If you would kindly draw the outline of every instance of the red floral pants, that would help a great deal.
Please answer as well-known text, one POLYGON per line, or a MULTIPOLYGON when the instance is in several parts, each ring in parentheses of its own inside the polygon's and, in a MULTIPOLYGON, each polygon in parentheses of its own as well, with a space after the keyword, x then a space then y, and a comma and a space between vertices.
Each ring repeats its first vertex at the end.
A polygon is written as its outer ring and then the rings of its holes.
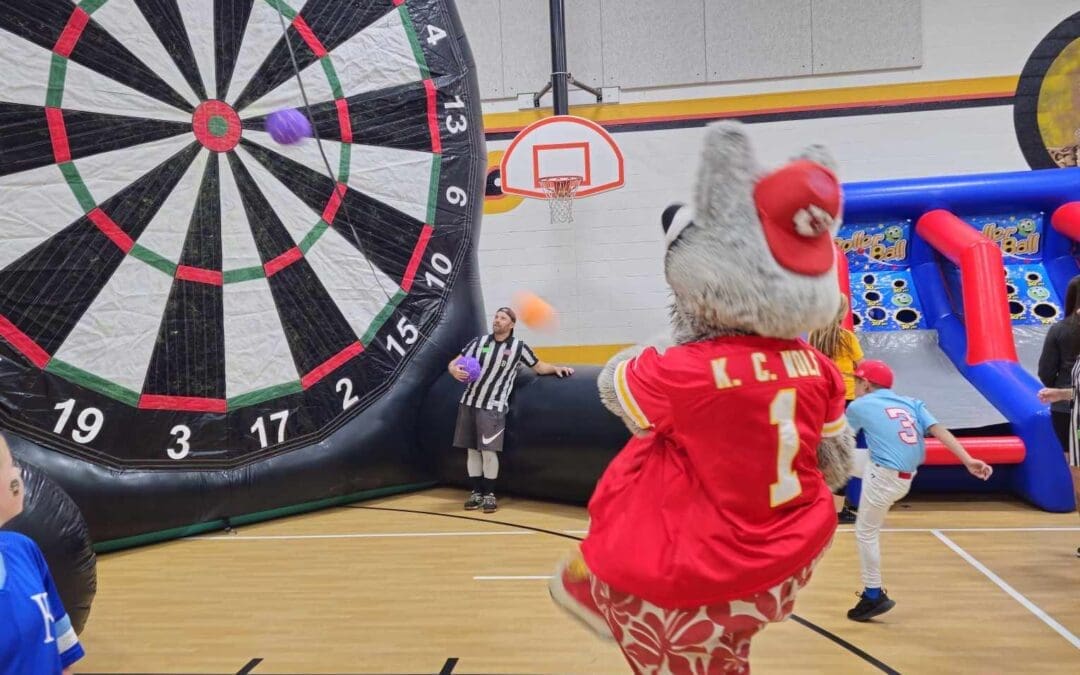
POLYGON ((819 557, 799 573, 774 587, 746 599, 689 609, 664 609, 632 595, 616 591, 593 575, 591 588, 593 599, 606 620, 615 639, 637 675, 655 675, 670 673, 676 675, 711 675, 715 673, 750 673, 749 656, 751 638, 770 622, 782 621, 792 613, 797 592, 808 583, 819 557))

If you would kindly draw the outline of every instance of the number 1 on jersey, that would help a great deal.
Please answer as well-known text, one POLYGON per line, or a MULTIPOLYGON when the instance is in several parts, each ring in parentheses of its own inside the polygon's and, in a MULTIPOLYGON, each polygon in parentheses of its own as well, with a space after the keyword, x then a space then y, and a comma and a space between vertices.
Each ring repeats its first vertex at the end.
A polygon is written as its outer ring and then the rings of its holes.
POLYGON ((797 497, 801 492, 801 485, 798 475, 792 467, 799 448, 799 435, 795 424, 796 390, 792 388, 779 390, 770 406, 770 423, 778 427, 777 466, 777 481, 770 485, 770 507, 777 507, 797 497))

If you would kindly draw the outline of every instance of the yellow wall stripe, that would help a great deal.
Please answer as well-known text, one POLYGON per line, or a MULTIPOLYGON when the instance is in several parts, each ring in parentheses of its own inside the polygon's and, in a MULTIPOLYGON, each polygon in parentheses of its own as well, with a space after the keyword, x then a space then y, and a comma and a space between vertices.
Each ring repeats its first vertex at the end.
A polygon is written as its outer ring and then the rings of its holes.
POLYGON ((594 345, 579 345, 536 347, 532 348, 537 357, 544 361, 555 364, 604 365, 613 356, 631 345, 627 344, 596 344, 594 345))
MULTIPOLYGON (((907 104, 925 102, 1013 96, 1020 76, 1000 76, 839 88, 640 103, 572 106, 568 112, 601 123, 625 123, 714 117, 814 109, 842 108, 862 105, 907 104)), ((551 108, 538 108, 532 110, 484 115, 485 130, 490 133, 515 131, 552 114, 551 108)))

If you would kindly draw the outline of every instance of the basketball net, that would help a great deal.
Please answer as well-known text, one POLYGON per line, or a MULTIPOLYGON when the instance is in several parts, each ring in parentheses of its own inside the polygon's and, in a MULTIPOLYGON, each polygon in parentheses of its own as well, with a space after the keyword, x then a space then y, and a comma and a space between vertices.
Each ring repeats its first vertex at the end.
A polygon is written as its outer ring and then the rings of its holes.
POLYGON ((551 223, 564 223, 573 222, 573 216, 572 209, 574 198, 578 188, 583 180, 581 176, 550 176, 539 178, 540 187, 542 188, 549 203, 551 223))

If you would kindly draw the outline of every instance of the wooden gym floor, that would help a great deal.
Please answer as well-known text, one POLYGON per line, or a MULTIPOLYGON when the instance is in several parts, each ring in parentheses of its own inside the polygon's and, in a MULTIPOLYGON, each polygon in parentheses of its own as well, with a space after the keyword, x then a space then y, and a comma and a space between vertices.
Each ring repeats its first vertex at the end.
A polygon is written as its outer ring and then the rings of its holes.
MULTIPOLYGON (((500 499, 500 511, 490 516, 461 510, 463 491, 435 489, 244 527, 234 533, 212 534, 99 556, 98 593, 82 640, 88 655, 77 667, 78 673, 392 673, 622 674, 630 672, 615 644, 600 641, 563 614, 548 598, 545 577, 586 526, 585 509, 510 498, 500 499)), ((754 673, 1080 673, 1080 521, 1075 514, 1048 514, 1014 501, 917 500, 901 502, 891 513, 883 539, 884 577, 897 607, 874 622, 860 625, 844 618, 860 587, 853 532, 845 525, 796 605, 797 620, 771 625, 753 642, 754 673)))

